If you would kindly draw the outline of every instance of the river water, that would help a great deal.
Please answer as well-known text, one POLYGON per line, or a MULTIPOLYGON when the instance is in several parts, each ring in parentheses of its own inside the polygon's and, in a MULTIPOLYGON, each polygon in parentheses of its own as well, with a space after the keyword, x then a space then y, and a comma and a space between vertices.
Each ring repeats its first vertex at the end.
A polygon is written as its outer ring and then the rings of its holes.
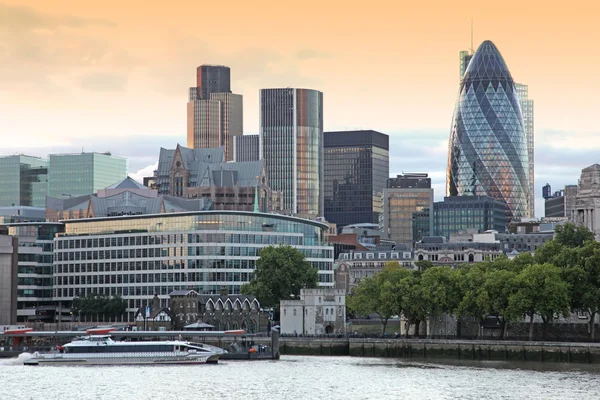
POLYGON ((278 361, 223 361, 216 365, 176 366, 50 366, 26 367, 17 359, 0 360, 0 399, 86 400, 91 399, 129 400, 142 399, 332 399, 563 399, 600 399, 600 370, 598 366, 547 364, 472 363, 468 365, 454 365, 398 360, 369 358, 284 356, 278 361))

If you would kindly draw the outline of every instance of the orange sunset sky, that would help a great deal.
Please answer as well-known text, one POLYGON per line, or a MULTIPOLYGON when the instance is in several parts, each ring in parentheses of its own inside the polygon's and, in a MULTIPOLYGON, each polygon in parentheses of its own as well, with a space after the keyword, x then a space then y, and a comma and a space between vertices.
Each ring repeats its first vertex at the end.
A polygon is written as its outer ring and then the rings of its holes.
POLYGON ((244 95, 244 133, 258 133, 258 89, 268 87, 305 87, 323 90, 325 130, 374 129, 390 134, 391 174, 418 170, 431 173, 436 183, 436 197, 442 196, 447 141, 458 85, 459 51, 470 48, 470 24, 473 17, 475 47, 488 38, 499 47, 516 81, 529 85, 530 95, 535 101, 537 191, 547 180, 556 187, 575 182, 582 167, 600 161, 600 98, 600 7, 595 1, 371 1, 367 2, 337 1, 142 1, 0 0, 0 154, 22 153, 43 156, 50 152, 107 150, 129 158, 132 173, 155 163, 161 146, 170 147, 185 142, 187 89, 195 83, 195 67, 202 63, 230 65, 232 72, 232 91, 244 95))

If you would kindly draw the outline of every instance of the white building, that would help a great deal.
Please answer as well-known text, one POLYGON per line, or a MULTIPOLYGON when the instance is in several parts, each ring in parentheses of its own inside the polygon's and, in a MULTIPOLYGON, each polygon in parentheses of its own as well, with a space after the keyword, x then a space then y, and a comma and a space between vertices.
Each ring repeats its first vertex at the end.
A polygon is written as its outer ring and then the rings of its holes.
POLYGON ((345 292, 343 289, 322 288, 316 289, 301 289, 300 300, 284 300, 280 302, 280 325, 282 334, 312 335, 333 334, 344 334, 346 317, 345 292))

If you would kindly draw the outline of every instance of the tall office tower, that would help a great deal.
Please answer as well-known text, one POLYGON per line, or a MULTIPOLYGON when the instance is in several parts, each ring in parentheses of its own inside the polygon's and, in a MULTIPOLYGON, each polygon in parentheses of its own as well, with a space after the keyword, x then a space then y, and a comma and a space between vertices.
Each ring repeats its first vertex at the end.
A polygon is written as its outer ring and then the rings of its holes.
POLYGON ((23 206, 44 207, 47 188, 47 161, 36 157, 17 155, 12 156, 0 157, 0 207, 23 206))
POLYGON ((520 83, 515 83, 520 104, 523 118, 525 135, 526 135, 528 156, 529 191, 529 217, 533 218, 535 215, 535 193, 534 156, 534 101, 528 97, 528 86, 520 83))
MULTIPOLYGON (((528 161, 529 187, 529 212, 528 216, 533 218, 535 215, 535 181, 534 162, 535 158, 534 145, 534 101, 528 97, 528 86, 520 83, 515 83, 518 98, 522 113, 524 125, 524 129, 527 140, 528 161)), ((469 64, 474 55, 468 51, 460 51, 460 79, 462 80, 469 64)))
POLYGON ((128 168, 126 159, 114 156, 108 153, 53 154, 49 155, 48 172, 48 196, 57 198, 74 197, 88 195, 96 192, 124 179, 127 175, 128 168))
POLYGON ((198 97, 202 99, 206 99, 210 98, 210 95, 214 93, 231 93, 230 82, 230 68, 226 66, 208 65, 202 65, 197 67, 196 82, 196 87, 198 90, 198 97))
POLYGON ((389 136, 385 134, 371 130, 351 131, 324 132, 324 215, 327 221, 337 224, 338 228, 351 224, 364 223, 378 224, 381 211, 381 196, 389 175, 389 136))
POLYGON ((196 149, 203 149, 223 146, 225 150, 225 159, 229 161, 233 160, 233 137, 242 135, 243 130, 243 100, 241 95, 231 93, 230 82, 230 68, 220 65, 202 65, 197 68, 196 87, 190 88, 187 109, 187 146, 196 149))
POLYGON ((427 236, 431 236, 433 229, 433 204, 434 192, 431 186, 431 178, 426 174, 406 174, 388 179, 387 186, 383 192, 383 215, 381 220, 384 233, 398 244, 402 243, 410 248, 414 248, 414 243, 427 236))
POLYGON ((253 135, 233 136, 233 161, 239 162, 248 161, 259 161, 259 134, 253 135))
POLYGON ((308 217, 313 216, 321 216, 324 208, 323 203, 323 93, 316 90, 292 88, 260 89, 260 158, 265 160, 268 182, 273 190, 282 191, 284 196, 284 208, 295 214, 308 217))
POLYGON ((459 55, 460 59, 460 81, 463 78, 469 64, 473 56, 473 54, 469 51, 461 51, 459 55))
POLYGON ((513 79, 499 51, 491 41, 485 41, 480 46, 469 63, 464 77, 461 82, 459 95, 456 104, 449 143, 446 190, 448 196, 487 196, 503 201, 507 206, 506 211, 507 219, 518 219, 529 216, 529 164, 527 144, 522 113, 513 79))

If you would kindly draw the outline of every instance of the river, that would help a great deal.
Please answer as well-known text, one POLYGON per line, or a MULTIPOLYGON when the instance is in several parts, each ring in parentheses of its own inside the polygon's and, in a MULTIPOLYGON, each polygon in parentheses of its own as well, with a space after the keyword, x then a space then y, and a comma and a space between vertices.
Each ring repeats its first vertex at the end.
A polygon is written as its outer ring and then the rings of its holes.
POLYGON ((146 399, 312 399, 409 399, 413 400, 432 399, 592 399, 600 397, 600 370, 598 366, 554 364, 513 364, 493 362, 462 364, 443 364, 402 360, 368 358, 283 356, 280 361, 224 361, 216 365, 182 366, 49 366, 25 367, 16 359, 0 360, 0 399, 84 400, 93 399, 127 400, 146 399))

